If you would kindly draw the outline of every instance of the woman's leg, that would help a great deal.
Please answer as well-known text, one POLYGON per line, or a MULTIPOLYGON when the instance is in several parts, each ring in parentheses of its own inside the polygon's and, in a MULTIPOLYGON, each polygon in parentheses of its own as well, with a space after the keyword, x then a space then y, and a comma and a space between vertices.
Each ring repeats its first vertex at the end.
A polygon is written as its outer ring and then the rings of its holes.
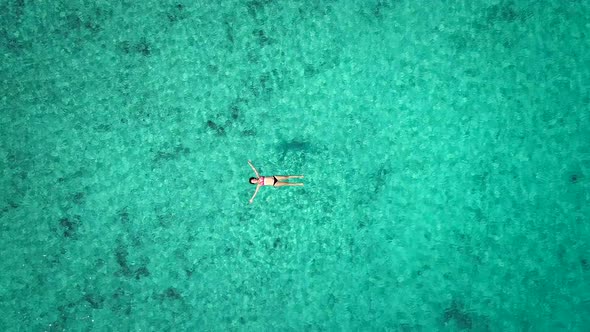
POLYGON ((304 176, 302 175, 293 175, 283 176, 275 175, 276 179, 280 181, 289 179, 294 178, 304 178, 304 176))
POLYGON ((274 184, 274 187, 289 186, 302 186, 305 184, 301 183, 296 183, 282 182, 278 182, 274 184))

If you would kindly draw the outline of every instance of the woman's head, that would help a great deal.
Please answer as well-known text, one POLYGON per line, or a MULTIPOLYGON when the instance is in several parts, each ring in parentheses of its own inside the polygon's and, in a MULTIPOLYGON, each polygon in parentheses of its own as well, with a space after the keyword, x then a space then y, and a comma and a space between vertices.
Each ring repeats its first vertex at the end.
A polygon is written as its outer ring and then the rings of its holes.
POLYGON ((252 184, 256 184, 258 179, 256 177, 252 177, 249 179, 249 183, 252 184))

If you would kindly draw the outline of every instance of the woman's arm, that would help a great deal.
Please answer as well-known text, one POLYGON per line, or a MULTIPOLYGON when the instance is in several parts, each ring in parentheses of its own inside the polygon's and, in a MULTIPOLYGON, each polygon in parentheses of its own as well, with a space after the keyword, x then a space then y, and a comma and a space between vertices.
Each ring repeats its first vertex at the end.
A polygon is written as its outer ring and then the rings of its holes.
POLYGON ((258 185, 257 186, 255 192, 252 197, 249 201, 249 202, 251 205, 253 201, 258 192, 260 187, 262 186, 258 185))
POLYGON ((250 160, 248 160, 248 163, 255 173, 257 177, 261 177, 260 176, 257 170, 256 169, 252 164, 250 160))

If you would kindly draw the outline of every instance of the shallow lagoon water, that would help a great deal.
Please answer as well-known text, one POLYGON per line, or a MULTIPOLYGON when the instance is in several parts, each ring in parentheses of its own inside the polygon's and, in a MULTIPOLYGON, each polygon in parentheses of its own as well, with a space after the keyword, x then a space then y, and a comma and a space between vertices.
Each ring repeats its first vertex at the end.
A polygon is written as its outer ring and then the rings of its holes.
POLYGON ((4 1, 0 5, 0 83, 3 91, 0 100, 0 224, 1 230, 0 327, 3 331, 120 330, 246 330, 537 331, 558 330, 581 331, 590 326, 590 223, 590 90, 590 7, 582 1, 467 1, 414 3, 409 1, 232 1, 183 3, 167 1, 111 4, 103 1, 4 1), (263 188, 251 206, 248 158, 265 174, 305 174, 304 188, 263 188))

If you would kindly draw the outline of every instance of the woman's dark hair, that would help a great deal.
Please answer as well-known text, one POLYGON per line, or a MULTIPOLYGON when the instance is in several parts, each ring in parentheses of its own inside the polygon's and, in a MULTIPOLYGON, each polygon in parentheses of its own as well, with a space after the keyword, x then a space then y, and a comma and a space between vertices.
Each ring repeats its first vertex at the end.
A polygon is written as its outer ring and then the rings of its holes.
POLYGON ((249 179, 249 183, 252 184, 254 184, 253 181, 254 180, 258 179, 256 177, 252 177, 249 179))

